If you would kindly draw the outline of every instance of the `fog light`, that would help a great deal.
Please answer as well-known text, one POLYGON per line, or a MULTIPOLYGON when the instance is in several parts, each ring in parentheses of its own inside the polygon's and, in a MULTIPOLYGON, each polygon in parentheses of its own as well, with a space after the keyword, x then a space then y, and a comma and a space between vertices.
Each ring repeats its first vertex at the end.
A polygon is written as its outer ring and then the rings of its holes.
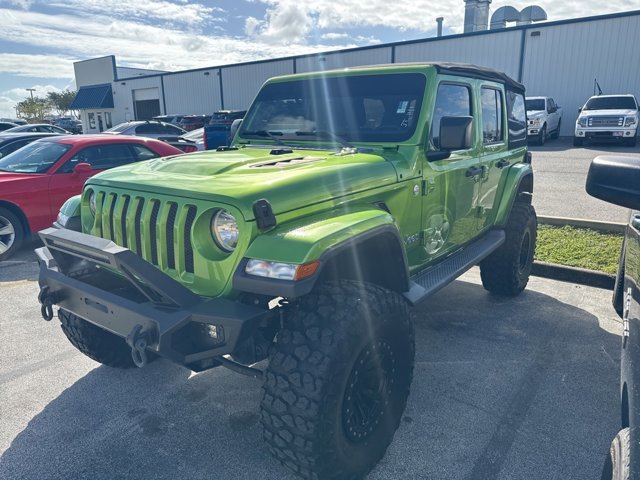
POLYGON ((208 325, 206 326, 207 334, 210 338, 217 339, 218 339, 218 330, 216 325, 208 325))

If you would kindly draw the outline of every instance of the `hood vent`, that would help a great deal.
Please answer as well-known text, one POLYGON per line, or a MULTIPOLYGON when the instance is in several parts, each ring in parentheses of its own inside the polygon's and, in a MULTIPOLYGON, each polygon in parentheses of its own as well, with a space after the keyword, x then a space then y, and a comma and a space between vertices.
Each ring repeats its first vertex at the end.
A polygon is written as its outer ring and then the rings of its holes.
POLYGON ((314 162, 320 160, 324 160, 324 157, 314 157, 308 156, 306 157, 299 157, 280 160, 257 164, 251 166, 252 168, 273 167, 284 167, 314 162))
POLYGON ((270 151, 270 155, 277 155, 292 154, 293 152, 293 150, 288 148, 280 148, 278 149, 273 149, 270 151))

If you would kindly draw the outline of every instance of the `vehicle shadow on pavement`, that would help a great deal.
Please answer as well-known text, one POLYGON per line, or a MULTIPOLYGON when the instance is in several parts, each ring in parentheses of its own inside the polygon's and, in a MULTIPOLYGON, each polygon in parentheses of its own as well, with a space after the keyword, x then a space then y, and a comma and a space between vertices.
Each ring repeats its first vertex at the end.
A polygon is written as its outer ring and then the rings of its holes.
MULTIPOLYGON (((368 478, 377 479, 598 478, 601 462, 618 425, 619 337, 600 328, 596 315, 531 289, 514 299, 501 299, 488 294, 478 285, 457 280, 414 311, 417 341, 416 366, 412 390, 402 423, 386 456, 368 478)), ((259 418, 260 382, 220 368, 196 375, 160 359, 143 370, 118 371, 104 366, 94 369, 63 392, 31 420, 0 459, 0 478, 95 479, 143 478, 165 479, 198 478, 227 479, 293 479, 292 475, 271 457, 261 438, 259 418)))

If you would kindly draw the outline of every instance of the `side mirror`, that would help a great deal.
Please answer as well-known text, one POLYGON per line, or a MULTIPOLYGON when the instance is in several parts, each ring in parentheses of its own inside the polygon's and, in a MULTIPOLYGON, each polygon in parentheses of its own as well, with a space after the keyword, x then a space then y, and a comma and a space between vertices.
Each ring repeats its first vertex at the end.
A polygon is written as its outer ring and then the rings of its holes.
POLYGON ((73 169, 73 174, 87 174, 92 172, 93 170, 92 166, 88 163, 82 162, 77 164, 76 164, 73 169))
POLYGON ((242 119, 235 119, 232 123, 230 128, 229 139, 230 146, 233 142, 233 140, 242 123, 242 119))
POLYGON ((578 113, 581 113, 582 109, 582 107, 579 107, 578 109, 578 113))
POLYGON ((596 157, 591 163, 586 182, 586 190, 588 194, 594 197, 619 206, 640 210, 640 157, 604 155, 596 157))
POLYGON ((472 144, 472 133, 473 117, 469 116, 456 117, 448 116, 440 119, 440 132, 439 137, 440 149, 449 151, 469 149, 472 144))

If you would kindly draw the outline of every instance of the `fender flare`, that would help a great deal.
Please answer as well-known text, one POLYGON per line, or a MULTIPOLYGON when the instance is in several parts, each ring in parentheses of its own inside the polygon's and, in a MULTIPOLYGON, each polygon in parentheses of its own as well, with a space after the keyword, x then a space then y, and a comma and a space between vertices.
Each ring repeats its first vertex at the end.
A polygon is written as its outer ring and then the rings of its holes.
POLYGON ((280 226, 254 239, 235 271, 233 278, 233 288, 238 291, 256 294, 294 298, 309 294, 318 283, 336 278, 352 278, 379 284, 385 287, 401 292, 409 290, 409 275, 406 256, 401 237, 391 215, 384 210, 368 208, 352 211, 334 211, 280 226), (284 263, 303 264, 315 261, 321 262, 319 268, 311 277, 298 281, 283 280, 256 276, 246 274, 245 268, 250 258, 284 263))
POLYGON ((508 195, 503 194, 496 213, 495 222, 495 226, 502 226, 507 223, 513 204, 518 201, 522 201, 530 204, 532 200, 534 176, 531 165, 527 163, 519 163, 514 165, 509 169, 508 176, 503 187, 503 192, 508 193, 508 195))

